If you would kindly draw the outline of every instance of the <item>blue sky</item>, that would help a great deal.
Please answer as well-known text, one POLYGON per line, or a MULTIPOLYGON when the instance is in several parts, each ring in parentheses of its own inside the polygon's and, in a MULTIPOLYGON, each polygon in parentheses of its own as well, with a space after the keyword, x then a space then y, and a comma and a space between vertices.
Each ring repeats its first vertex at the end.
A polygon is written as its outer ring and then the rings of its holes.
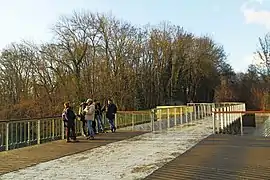
POLYGON ((60 15, 70 14, 75 10, 89 10, 95 12, 110 12, 117 17, 137 25, 152 24, 157 24, 162 21, 169 21, 174 24, 182 26, 186 29, 198 35, 205 34, 211 34, 216 41, 224 46, 226 52, 229 54, 228 61, 236 71, 245 71, 248 65, 253 62, 253 52, 257 49, 258 37, 262 36, 270 30, 270 0, 174 0, 0 0, 0 22, 1 26, 0 31, 0 48, 4 48, 8 44, 12 42, 19 42, 21 39, 32 40, 38 43, 42 41, 49 41, 51 37, 50 27, 57 21, 60 15))

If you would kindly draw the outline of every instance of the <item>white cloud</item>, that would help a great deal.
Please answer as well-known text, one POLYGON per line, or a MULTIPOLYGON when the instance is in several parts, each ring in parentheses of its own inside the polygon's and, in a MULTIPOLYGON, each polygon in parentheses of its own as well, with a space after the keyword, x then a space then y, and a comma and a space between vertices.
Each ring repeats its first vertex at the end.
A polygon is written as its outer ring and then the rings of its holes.
POLYGON ((258 65, 263 62, 261 60, 259 56, 259 55, 254 53, 254 54, 249 55, 245 57, 244 58, 244 62, 250 64, 258 65))
POLYGON ((248 1, 241 6, 241 11, 243 14, 245 18, 245 22, 248 24, 256 24, 264 26, 268 29, 270 29, 270 11, 264 10, 256 10, 253 6, 252 8, 252 3, 262 4, 263 2, 263 0, 250 0, 252 1, 248 1))

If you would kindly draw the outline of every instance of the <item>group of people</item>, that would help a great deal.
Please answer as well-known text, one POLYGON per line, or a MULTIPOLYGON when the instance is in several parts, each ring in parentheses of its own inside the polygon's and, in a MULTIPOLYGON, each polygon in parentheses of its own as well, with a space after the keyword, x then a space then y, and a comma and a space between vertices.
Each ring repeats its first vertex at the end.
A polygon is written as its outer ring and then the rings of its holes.
POLYGON ((102 116, 103 112, 106 112, 106 118, 107 118, 110 125, 110 129, 113 134, 116 130, 115 123, 115 115, 117 112, 117 108, 115 104, 113 103, 111 99, 109 99, 107 104, 102 107, 99 101, 90 99, 87 99, 87 101, 81 103, 80 105, 78 114, 76 115, 72 109, 69 103, 69 102, 64 103, 64 109, 62 115, 62 117, 66 131, 66 140, 67 142, 71 142, 70 138, 71 139, 75 142, 79 142, 76 138, 75 125, 75 121, 78 117, 79 119, 82 123, 83 135, 88 139, 94 139, 94 135, 100 133, 104 133, 105 129, 104 125, 102 121, 102 116))

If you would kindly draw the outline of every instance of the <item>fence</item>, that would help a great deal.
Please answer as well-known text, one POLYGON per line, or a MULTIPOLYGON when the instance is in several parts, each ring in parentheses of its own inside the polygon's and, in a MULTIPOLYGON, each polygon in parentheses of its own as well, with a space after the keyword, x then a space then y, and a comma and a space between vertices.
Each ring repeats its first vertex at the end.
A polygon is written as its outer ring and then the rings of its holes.
MULTIPOLYGON (((220 108, 228 108, 237 103, 223 103, 219 104, 209 103, 190 103, 185 106, 158 106, 157 108, 147 111, 119 111, 116 115, 115 124, 118 129, 128 130, 132 131, 136 130, 145 131, 158 131, 173 127, 178 125, 187 123, 188 124, 196 120, 202 119, 206 117, 210 117, 212 114, 212 109, 217 110, 220 108)), ((44 143, 50 141, 63 139, 65 138, 65 134, 63 122, 60 116, 56 117, 52 117, 36 119, 30 119, 6 121, 0 121, 0 151, 7 150, 44 143)), ((76 132, 78 136, 82 134, 82 124, 78 119, 76 122, 76 132)), ((103 116, 103 123, 106 129, 109 129, 109 124, 104 115, 103 116)), ((215 129, 218 124, 215 124, 215 129)))
POLYGON ((221 103, 224 105, 218 107, 212 108, 213 127, 213 133, 218 133, 226 131, 234 123, 238 120, 240 120, 240 131, 242 136, 243 134, 243 122, 242 117, 245 113, 243 112, 246 112, 246 108, 244 103, 221 103))
MULTIPOLYGON (((196 120, 202 119, 212 114, 211 109, 216 105, 212 103, 203 103, 205 104, 197 103, 190 103, 186 106, 157 106, 157 108, 150 110, 152 111, 147 112, 147 117, 143 122, 145 123, 138 123, 135 121, 131 121, 127 119, 134 119, 133 115, 134 116, 136 116, 136 112, 129 114, 129 118, 125 118, 121 121, 123 124, 127 124, 131 122, 131 126, 126 126, 122 129, 127 130, 152 131, 160 131, 169 128, 177 126, 182 124, 191 123, 196 120), (125 123, 122 122, 124 121, 129 121, 125 123), (200 109, 202 111, 197 111, 200 109)), ((117 121, 119 118, 119 112, 117 115, 117 121)))

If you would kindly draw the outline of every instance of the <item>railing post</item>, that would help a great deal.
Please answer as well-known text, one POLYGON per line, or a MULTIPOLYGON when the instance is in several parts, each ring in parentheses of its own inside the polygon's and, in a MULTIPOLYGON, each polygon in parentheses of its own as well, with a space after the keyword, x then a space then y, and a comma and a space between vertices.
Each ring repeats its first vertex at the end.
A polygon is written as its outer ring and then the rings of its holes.
POLYGON ((28 135, 27 133, 28 144, 30 144, 30 140, 31 136, 30 137, 31 133, 30 129, 31 127, 30 126, 30 122, 28 120, 27 125, 28 126, 27 129, 28 135))
POLYGON ((177 126, 177 110, 175 106, 174 109, 174 126, 177 126))
POLYGON ((242 114, 240 114, 240 126, 241 136, 243 136, 243 123, 242 114))
POLYGON ((155 132, 155 120, 157 120, 156 111, 156 109, 153 109, 153 113, 150 115, 152 115, 151 119, 152 125, 152 132, 155 132))
POLYGON ((215 129, 216 125, 215 118, 215 108, 212 108, 212 118, 213 130, 213 134, 217 133, 216 132, 215 129))
POLYGON ((170 128, 170 109, 168 107, 167 112, 167 128, 170 128))
POLYGON ((195 122, 197 119, 197 111, 196 104, 193 104, 194 118, 195 122))
MULTIPOLYGON (((235 112, 233 117, 234 119, 235 122, 237 119, 237 114, 235 112)), ((236 106, 235 104, 233 107, 233 111, 237 111, 236 106)))
POLYGON ((159 114, 159 120, 162 120, 162 109, 160 109, 158 110, 159 114))
POLYGON ((7 152, 9 149, 9 124, 7 121, 6 126, 6 140, 5 138, 6 143, 5 141, 6 147, 5 148, 7 152))
POLYGON ((181 106, 180 109, 180 124, 183 124, 183 110, 181 106))
MULTIPOLYGON (((159 117, 160 115, 159 125, 159 129, 161 132, 162 128, 162 120, 163 122, 162 117, 162 110, 161 107, 158 111, 160 112, 159 117)), ((165 120, 164 119, 164 121, 165 121, 165 120)))
POLYGON ((230 111, 229 116, 230 120, 230 124, 232 124, 233 120, 232 119, 232 112, 231 114, 232 109, 232 105, 230 103, 229 109, 229 113, 230 111))
POLYGON ((188 114, 187 105, 185 108, 185 112, 186 122, 184 123, 188 123, 188 114))
POLYGON ((207 115, 206 110, 206 104, 203 104, 203 109, 204 115, 203 113, 204 119, 207 115))
MULTIPOLYGON (((52 119, 52 140, 54 140, 55 134, 55 119, 52 119)), ((76 127, 76 129, 77 129, 77 128, 76 127)))
POLYGON ((221 118, 223 114, 221 111, 222 111, 222 108, 217 108, 219 109, 215 109, 215 112, 217 112, 215 116, 215 118, 216 122, 215 120, 216 133, 219 133, 221 128, 220 129, 221 125, 221 118))
MULTIPOLYGON (((134 114, 132 112, 132 130, 133 132, 135 127, 134 118, 134 114)), ((152 121, 152 118, 151 119, 152 121)))
POLYGON ((228 117, 226 111, 227 113, 227 107, 225 107, 227 106, 223 107, 224 109, 224 113, 225 111, 224 116, 224 128, 227 128, 228 123, 227 120, 228 122, 228 117))
POLYGON ((62 139, 65 139, 65 130, 64 121, 62 121, 62 125, 61 132, 62 139))
MULTIPOLYGON (((220 123, 222 133, 224 130, 224 113, 221 114, 220 112, 220 123)), ((225 110, 224 106, 223 108, 222 106, 221 111, 224 112, 225 110)))
POLYGON ((197 108, 198 110, 198 119, 201 119, 201 113, 200 115, 201 112, 200 105, 199 103, 197 108))
POLYGON ((116 113, 115 116, 115 127, 118 128, 118 118, 116 113))
MULTIPOLYGON (((193 118, 193 113, 191 112, 189 112, 190 116, 190 120, 192 124, 193 118)), ((190 109, 189 106, 188 109, 190 109)))
POLYGON ((38 120, 37 125, 37 144, 40 144, 40 136, 41 138, 40 133, 40 120, 38 120))

